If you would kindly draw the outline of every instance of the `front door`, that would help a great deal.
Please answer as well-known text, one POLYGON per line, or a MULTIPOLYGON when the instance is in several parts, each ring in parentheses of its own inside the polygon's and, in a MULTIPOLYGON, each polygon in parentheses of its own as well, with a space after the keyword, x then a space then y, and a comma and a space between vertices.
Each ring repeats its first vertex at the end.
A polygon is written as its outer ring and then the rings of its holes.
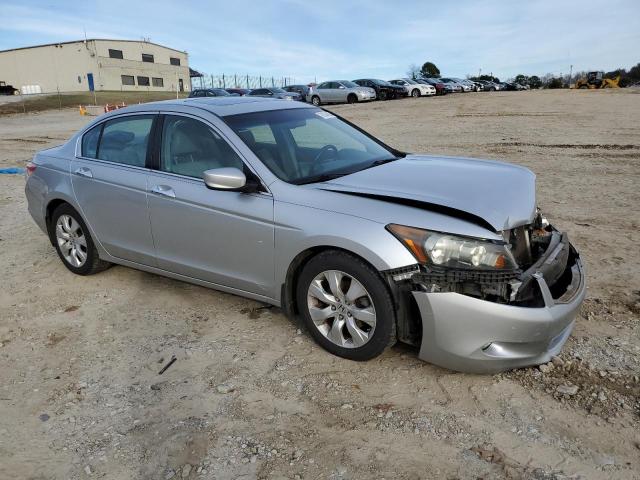
POLYGON ((247 168, 235 150, 209 125, 192 116, 167 115, 163 118, 159 168, 149 175, 149 202, 151 226, 156 248, 158 266, 168 271, 248 292, 270 297, 274 296, 273 279, 274 246, 273 199, 269 194, 213 190, 206 187, 201 175, 206 170, 223 167, 247 168))
POLYGON ((94 80, 93 75, 92 73, 88 73, 87 76, 89 91, 94 91, 94 80))
POLYGON ((109 254, 119 258, 147 265, 155 265, 155 255, 148 214, 147 201, 147 174, 149 170, 145 168, 148 139, 155 115, 130 115, 118 117, 100 124, 84 134, 81 144, 81 152, 73 161, 71 167, 73 190, 84 217, 100 242, 109 254))

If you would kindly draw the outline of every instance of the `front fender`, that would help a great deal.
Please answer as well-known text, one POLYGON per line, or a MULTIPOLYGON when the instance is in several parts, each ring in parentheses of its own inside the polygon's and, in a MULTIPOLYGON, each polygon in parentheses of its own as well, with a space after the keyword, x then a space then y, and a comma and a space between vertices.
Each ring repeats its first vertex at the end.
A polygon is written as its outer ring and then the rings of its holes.
MULTIPOLYGON (((331 247, 348 251, 364 259, 379 271, 393 269, 415 264, 416 260, 404 246, 380 223, 358 217, 287 203, 276 202, 274 214, 275 226, 275 286, 285 284, 288 268, 297 256, 307 250, 319 247, 331 247)), ((276 295, 281 295, 277 290, 276 295)))

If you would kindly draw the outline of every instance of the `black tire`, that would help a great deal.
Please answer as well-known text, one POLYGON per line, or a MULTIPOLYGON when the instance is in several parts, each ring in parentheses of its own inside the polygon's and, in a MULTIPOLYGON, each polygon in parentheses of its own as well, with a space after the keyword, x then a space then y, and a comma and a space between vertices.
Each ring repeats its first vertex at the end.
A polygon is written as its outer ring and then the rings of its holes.
POLYGON ((388 99, 388 97, 387 92, 383 91, 380 91, 377 97, 378 99, 379 100, 384 101, 388 99))
POLYGON ((357 103, 358 101, 358 99, 356 95, 354 94, 349 94, 347 98, 347 103, 350 104, 357 103))
POLYGON ((72 272, 79 275, 91 275, 105 270, 111 266, 111 263, 104 261, 99 258, 97 250, 86 225, 82 218, 74 208, 65 203, 57 207, 52 214, 49 226, 49 232, 50 238, 63 264, 72 272), (78 266, 72 265, 65 257, 62 252, 56 237, 56 226, 60 217, 64 215, 67 215, 77 222, 85 239, 86 245, 86 259, 82 265, 78 266))
POLYGON ((413 98, 417 98, 421 96, 420 91, 417 89, 413 89, 411 93, 411 95, 413 98))
POLYGON ((335 250, 329 250, 321 253, 311 259, 304 267, 298 278, 296 289, 296 302, 304 324, 306 328, 317 343, 332 354, 355 361, 364 361, 377 357, 387 349, 396 343, 396 318, 394 305, 391 295, 387 286, 376 270, 363 260, 346 252, 335 250), (375 328, 372 335, 363 346, 349 348, 340 346, 328 339, 316 326, 311 318, 308 303, 308 294, 309 288, 315 277, 328 270, 338 270, 345 273, 360 282, 370 296, 375 311, 376 319, 375 328))
POLYGON ((321 101, 319 96, 315 95, 311 97, 311 103, 315 106, 319 106, 321 105, 321 101))

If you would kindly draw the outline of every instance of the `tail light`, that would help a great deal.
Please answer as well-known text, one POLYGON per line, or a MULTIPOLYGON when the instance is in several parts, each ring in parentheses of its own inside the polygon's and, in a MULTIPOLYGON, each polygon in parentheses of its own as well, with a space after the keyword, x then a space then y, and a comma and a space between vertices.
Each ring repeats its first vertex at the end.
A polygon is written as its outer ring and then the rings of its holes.
POLYGON ((36 168, 36 164, 30 161, 30 162, 27 163, 25 169, 27 179, 29 177, 35 172, 36 168))

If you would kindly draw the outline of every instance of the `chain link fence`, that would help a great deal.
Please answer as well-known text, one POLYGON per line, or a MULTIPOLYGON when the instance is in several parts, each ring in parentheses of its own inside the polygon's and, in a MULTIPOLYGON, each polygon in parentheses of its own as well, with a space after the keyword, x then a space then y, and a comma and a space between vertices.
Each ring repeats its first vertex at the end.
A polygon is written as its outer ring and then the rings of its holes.
POLYGON ((258 76, 234 74, 223 74, 219 75, 203 74, 201 77, 191 77, 192 88, 244 88, 251 89, 273 87, 277 87, 281 88, 290 85, 295 84, 295 78, 282 76, 258 76))

